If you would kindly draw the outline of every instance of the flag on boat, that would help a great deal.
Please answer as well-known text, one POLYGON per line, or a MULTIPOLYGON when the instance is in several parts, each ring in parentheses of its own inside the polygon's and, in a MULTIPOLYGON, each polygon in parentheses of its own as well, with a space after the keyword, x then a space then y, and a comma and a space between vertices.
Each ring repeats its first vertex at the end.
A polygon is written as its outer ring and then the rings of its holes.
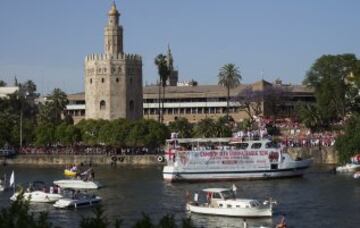
POLYGON ((12 171, 9 182, 9 186, 12 187, 15 183, 15 176, 14 171, 12 171))

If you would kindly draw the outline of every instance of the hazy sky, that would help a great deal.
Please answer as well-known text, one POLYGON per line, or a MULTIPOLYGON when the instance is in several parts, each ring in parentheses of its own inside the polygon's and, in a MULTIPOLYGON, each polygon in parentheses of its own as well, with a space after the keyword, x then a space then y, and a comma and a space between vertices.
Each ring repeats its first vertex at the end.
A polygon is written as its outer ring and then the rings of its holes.
MULTIPOLYGON (((156 55, 166 51, 169 42, 173 52, 175 63, 180 73, 180 80, 196 79, 201 84, 217 84, 217 74, 220 67, 227 63, 234 63, 239 66, 245 83, 261 79, 272 81, 279 77, 285 82, 300 83, 314 60, 323 54, 360 53, 360 1, 356 0, 275 0, 176 0, 116 0, 117 6, 121 14, 120 21, 124 28, 124 52, 140 54, 143 58, 143 84, 157 81, 157 72, 152 60, 156 55)), ((0 0, 0 79, 12 84, 15 74, 20 81, 31 79, 37 84, 40 92, 47 93, 57 86, 69 93, 83 91, 83 62, 86 54, 103 51, 103 31, 112 0, 0 0)))

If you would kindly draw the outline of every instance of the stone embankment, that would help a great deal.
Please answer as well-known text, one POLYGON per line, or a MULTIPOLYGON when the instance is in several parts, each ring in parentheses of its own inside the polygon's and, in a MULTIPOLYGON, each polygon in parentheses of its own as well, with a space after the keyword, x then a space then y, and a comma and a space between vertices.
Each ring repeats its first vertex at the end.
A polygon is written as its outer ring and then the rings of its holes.
MULTIPOLYGON (((97 165, 160 165, 164 164, 164 157, 157 155, 88 155, 81 155, 49 154, 27 154, 25 155, 17 155, 16 157, 6 159, 0 158, 0 163, 23 165, 62 165, 77 164, 90 165, 88 164, 97 165)), ((288 151, 293 158, 299 157, 306 158, 312 157, 314 160, 314 164, 336 164, 338 160, 337 152, 335 151, 333 147, 329 147, 317 148, 314 147, 310 148, 289 148, 288 151)))
POLYGON ((2 159, 2 163, 10 164, 23 165, 69 165, 73 164, 94 165, 156 165, 163 164, 165 161, 159 161, 159 155, 120 155, 116 156, 98 155, 46 155, 42 154, 40 155, 18 155, 14 158, 2 159))

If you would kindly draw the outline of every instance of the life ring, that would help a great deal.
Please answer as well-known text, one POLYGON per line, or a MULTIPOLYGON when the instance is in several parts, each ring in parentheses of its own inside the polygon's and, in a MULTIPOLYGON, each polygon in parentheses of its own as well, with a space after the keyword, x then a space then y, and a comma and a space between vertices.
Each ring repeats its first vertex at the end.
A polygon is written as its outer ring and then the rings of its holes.
POLYGON ((163 156, 158 156, 157 161, 159 162, 163 162, 164 160, 163 156))
POLYGON ((114 156, 110 159, 114 162, 118 161, 117 160, 117 157, 115 156, 114 156))

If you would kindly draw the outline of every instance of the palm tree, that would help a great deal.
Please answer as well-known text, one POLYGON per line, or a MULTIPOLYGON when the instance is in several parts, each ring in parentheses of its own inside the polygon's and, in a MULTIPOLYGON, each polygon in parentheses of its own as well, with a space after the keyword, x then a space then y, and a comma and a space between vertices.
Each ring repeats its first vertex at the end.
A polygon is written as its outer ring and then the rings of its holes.
POLYGON ((170 72, 169 65, 168 65, 166 56, 162 54, 159 54, 155 59, 155 64, 157 67, 160 80, 159 87, 159 122, 163 122, 163 115, 164 103, 165 91, 166 83, 168 79, 170 72), (163 96, 161 100, 161 97, 160 86, 161 86, 163 91, 163 96), (160 109, 160 99, 162 104, 161 108, 161 112, 160 109))
POLYGON ((218 76, 219 79, 218 84, 223 86, 226 87, 227 91, 227 119, 229 115, 229 107, 230 93, 230 89, 237 87, 242 79, 239 69, 235 64, 225 64, 222 68, 221 66, 218 76))

